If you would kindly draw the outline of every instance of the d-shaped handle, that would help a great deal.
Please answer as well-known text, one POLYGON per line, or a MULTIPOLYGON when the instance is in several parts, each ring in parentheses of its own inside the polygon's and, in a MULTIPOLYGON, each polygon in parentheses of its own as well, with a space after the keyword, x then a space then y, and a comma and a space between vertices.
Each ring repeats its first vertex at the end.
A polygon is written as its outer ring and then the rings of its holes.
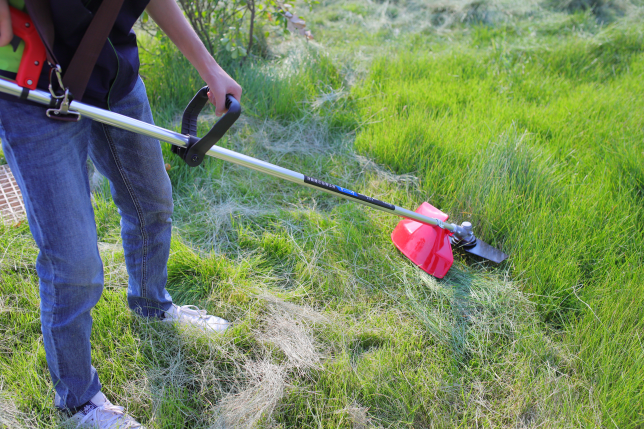
POLYGON ((197 132, 197 120, 200 113, 208 101, 208 96, 209 88, 206 86, 199 90, 195 96, 190 102, 183 113, 181 133, 190 137, 188 145, 184 148, 173 146, 172 151, 180 156, 189 166, 194 167, 200 165, 204 158, 207 151, 220 140, 239 117, 241 113, 241 107, 238 101, 230 94, 226 94, 226 103, 227 113, 222 116, 205 136, 200 139, 196 136, 197 132))

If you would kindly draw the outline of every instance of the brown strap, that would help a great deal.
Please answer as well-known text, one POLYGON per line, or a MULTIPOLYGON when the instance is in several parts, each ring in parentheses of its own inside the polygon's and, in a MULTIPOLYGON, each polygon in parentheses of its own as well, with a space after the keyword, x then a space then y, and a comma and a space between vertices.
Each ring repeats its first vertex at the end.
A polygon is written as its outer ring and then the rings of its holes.
POLYGON ((63 82, 70 90, 76 100, 82 100, 86 87, 97 60, 113 27, 119 13, 124 0, 103 0, 73 57, 63 77, 63 82))
MULTIPOLYGON (((124 0, 103 0, 82 39, 63 77, 63 82, 73 95, 75 100, 81 101, 93 69, 119 13, 124 0)), ((25 0, 27 10, 42 39, 47 51, 48 61, 53 65, 59 64, 53 52, 55 31, 51 15, 50 0, 25 0)))

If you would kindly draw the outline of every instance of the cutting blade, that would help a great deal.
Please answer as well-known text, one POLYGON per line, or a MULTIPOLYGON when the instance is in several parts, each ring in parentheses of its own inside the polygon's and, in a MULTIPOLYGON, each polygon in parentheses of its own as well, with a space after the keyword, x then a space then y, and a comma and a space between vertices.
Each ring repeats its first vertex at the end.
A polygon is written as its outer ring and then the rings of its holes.
POLYGON ((509 257, 509 256, 500 250, 495 248, 479 239, 475 239, 474 243, 471 242, 467 244, 452 243, 455 247, 460 248, 469 253, 478 256, 496 263, 500 263, 509 257))

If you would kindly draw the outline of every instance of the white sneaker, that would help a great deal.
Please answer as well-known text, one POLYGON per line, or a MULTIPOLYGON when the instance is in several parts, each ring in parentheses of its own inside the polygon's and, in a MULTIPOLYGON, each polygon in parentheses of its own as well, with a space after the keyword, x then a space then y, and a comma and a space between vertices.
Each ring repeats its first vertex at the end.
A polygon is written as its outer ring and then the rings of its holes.
POLYGON ((212 315, 208 315, 206 310, 201 310, 193 305, 178 306, 172 303, 172 307, 164 313, 165 317, 161 320, 165 322, 179 323, 188 326, 195 326, 206 332, 224 332, 227 328, 231 326, 230 322, 218 317, 212 315))
POLYGON ((144 427, 131 417, 125 413, 123 407, 112 405, 102 392, 98 392, 83 408, 71 417, 70 422, 75 423, 77 428, 100 429, 144 429, 144 427))

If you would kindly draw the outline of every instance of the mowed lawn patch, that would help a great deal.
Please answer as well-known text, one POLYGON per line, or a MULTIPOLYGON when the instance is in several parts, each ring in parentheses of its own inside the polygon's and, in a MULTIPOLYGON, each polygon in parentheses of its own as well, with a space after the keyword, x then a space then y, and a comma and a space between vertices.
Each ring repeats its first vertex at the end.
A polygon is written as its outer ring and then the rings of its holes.
POLYGON ((644 216, 644 97, 644 40, 640 28, 610 28, 593 36, 572 34, 546 44, 530 43, 529 38, 512 37, 512 33, 483 26, 472 29, 470 42, 437 53, 411 52, 376 60, 367 79, 353 91, 364 125, 356 137, 356 148, 397 173, 413 173, 421 179, 421 188, 430 202, 452 215, 452 220, 473 222, 478 236, 512 255, 502 267, 521 280, 539 308, 542 319, 557 328, 573 347, 609 421, 613 419, 619 427, 636 427, 643 424, 644 382, 644 356, 642 352, 644 273, 642 266, 644 239, 641 226, 644 216))

